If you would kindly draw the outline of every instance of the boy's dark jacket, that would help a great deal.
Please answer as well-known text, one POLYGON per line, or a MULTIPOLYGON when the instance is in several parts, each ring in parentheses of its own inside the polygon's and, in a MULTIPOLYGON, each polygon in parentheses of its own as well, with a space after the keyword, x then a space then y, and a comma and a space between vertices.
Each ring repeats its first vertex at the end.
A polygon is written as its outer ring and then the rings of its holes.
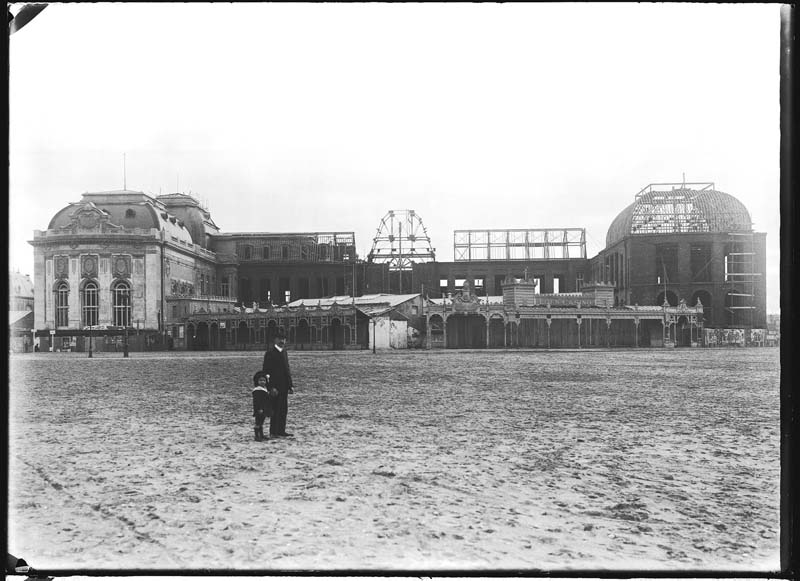
POLYGON ((253 402, 253 416, 257 415, 258 410, 263 410, 263 413, 268 417, 270 417, 272 413, 272 398, 269 394, 268 389, 260 386, 254 387, 252 392, 253 402))

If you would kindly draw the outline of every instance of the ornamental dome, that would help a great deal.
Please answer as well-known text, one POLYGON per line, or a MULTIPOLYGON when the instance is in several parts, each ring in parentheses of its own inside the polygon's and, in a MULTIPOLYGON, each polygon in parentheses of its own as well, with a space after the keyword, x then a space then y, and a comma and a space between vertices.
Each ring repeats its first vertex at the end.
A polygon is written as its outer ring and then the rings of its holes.
POLYGON ((683 233, 713 233, 737 231, 752 231, 752 224, 750 214, 742 203, 731 195, 715 190, 713 182, 705 184, 650 184, 636 195, 636 201, 623 210, 614 220, 608 230, 606 244, 606 249, 629 236, 683 233))
POLYGON ((169 239, 189 245, 193 243, 192 238, 183 221, 167 210, 165 206, 157 200, 142 192, 123 190, 118 191, 91 193, 84 193, 80 202, 70 203, 54 215, 48 226, 48 230, 67 230, 73 228, 78 224, 91 230, 101 224, 100 229, 109 228, 114 231, 131 230, 147 231, 153 229, 165 232, 169 239))

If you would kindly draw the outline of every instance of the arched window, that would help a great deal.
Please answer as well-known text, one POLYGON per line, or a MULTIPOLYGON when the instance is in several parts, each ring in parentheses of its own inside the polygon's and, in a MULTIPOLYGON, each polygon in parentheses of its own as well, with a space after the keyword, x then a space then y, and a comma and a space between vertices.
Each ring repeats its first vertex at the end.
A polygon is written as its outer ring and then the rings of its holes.
POLYGON ((95 282, 89 281, 84 286, 81 292, 82 321, 84 326, 94 326, 98 324, 99 306, 98 286, 95 282))
POLYGON ((262 248, 262 259, 267 260, 271 259, 270 258, 270 248, 269 246, 265 246, 263 247, 262 248))
POLYGON ((284 260, 288 260, 289 256, 289 247, 287 246, 283 246, 282 249, 282 259, 284 260))
POLYGON ((68 310, 69 312, 69 287, 67 283, 62 281, 58 285, 55 292, 56 294, 55 300, 56 312, 56 327, 66 327, 69 323, 68 310))
POLYGON ((131 322, 131 299, 130 286, 126 281, 121 281, 112 286, 112 325, 122 327, 129 327, 131 322))

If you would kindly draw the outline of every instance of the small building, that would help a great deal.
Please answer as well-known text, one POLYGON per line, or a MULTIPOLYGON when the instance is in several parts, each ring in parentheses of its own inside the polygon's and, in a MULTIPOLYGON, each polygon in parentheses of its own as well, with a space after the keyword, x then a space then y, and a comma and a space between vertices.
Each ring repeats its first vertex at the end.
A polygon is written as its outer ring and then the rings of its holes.
POLYGON ((352 305, 356 312, 356 326, 357 342, 361 348, 372 349, 405 349, 411 347, 421 347, 424 328, 424 317, 422 316, 423 300, 420 294, 389 294, 379 293, 355 297, 341 296, 319 299, 302 299, 289 304, 289 308, 322 309, 329 308, 333 305, 352 305))
POLYGON ((30 275, 15 272, 9 272, 9 321, 9 350, 13 352, 28 352, 34 349, 33 331, 34 327, 34 287, 30 275))
POLYGON ((13 352, 30 352, 34 350, 34 346, 32 333, 34 322, 34 315, 33 311, 9 311, 9 350, 13 352))

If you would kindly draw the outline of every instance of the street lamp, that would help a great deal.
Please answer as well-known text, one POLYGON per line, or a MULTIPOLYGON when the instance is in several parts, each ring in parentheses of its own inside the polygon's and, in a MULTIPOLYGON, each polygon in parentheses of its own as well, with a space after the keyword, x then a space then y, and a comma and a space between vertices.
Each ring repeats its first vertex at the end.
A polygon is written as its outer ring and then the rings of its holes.
POLYGON ((124 358, 128 358, 129 356, 128 334, 128 327, 126 324, 125 329, 125 334, 124 351, 124 355, 123 353, 124 358))
POLYGON ((93 357, 92 345, 93 331, 93 326, 89 325, 89 350, 88 357, 91 358, 93 357))

